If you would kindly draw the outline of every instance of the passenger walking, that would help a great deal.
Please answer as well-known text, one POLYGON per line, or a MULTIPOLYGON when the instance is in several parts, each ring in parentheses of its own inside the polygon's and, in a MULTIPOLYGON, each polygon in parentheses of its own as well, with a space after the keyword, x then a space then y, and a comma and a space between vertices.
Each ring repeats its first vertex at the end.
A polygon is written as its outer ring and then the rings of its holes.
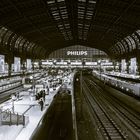
POLYGON ((39 102, 41 109, 41 111, 43 111, 44 101, 43 103, 43 98, 41 98, 40 97, 39 102))
POLYGON ((19 100, 19 92, 17 92, 16 95, 17 100, 19 100))
POLYGON ((45 94, 46 96, 45 90, 43 90, 42 95, 44 101, 45 103, 45 94))
POLYGON ((35 96, 37 101, 38 100, 40 99, 39 93, 38 92, 35 96))
POLYGON ((47 93, 49 96, 49 89, 48 84, 46 88, 47 89, 47 93))
POLYGON ((42 89, 39 93, 39 97, 42 98, 43 97, 43 93, 42 89))

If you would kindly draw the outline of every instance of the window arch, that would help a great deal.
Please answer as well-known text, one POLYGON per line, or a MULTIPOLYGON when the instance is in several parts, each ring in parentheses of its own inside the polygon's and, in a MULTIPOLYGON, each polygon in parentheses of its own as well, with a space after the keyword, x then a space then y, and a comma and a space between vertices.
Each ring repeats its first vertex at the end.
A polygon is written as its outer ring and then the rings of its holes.
POLYGON ((111 54, 112 52, 115 56, 117 54, 116 49, 115 47, 111 47, 110 52, 111 54))
POLYGON ((133 38, 129 36, 124 39, 127 41, 127 42, 129 46, 129 50, 132 51, 135 49, 136 49, 136 44, 133 38))
POLYGON ((35 42, 34 44, 33 42, 29 49, 29 53, 31 54, 35 46, 35 42))
POLYGON ((117 51, 117 53, 121 54, 121 50, 118 44, 115 44, 115 48, 117 51))
POLYGON ((128 36, 129 39, 132 45, 133 50, 136 49, 136 44, 134 40, 131 36, 128 36))
POLYGON ((121 41, 121 42, 125 48, 125 52, 129 52, 129 47, 126 41, 124 40, 121 41))
POLYGON ((9 45, 9 39, 12 34, 12 32, 8 30, 3 36, 2 43, 5 47, 6 44, 6 46, 9 45))
POLYGON ((10 46, 13 46, 14 48, 17 38, 18 40, 18 36, 15 34, 14 33, 9 42, 10 46))
POLYGON ((138 45, 137 48, 140 49, 140 30, 137 30, 134 34, 134 38, 135 38, 138 44, 136 45, 138 45))
POLYGON ((140 30, 137 30, 136 32, 140 37, 140 30))
POLYGON ((118 45, 120 49, 120 53, 122 54, 126 52, 125 51, 124 47, 121 42, 118 42, 117 45, 118 45))
POLYGON ((0 43, 2 43, 3 39, 3 37, 6 33, 8 31, 5 27, 1 27, 0 30, 0 43))
POLYGON ((22 49, 24 51, 26 51, 28 47, 28 46, 30 43, 30 42, 26 40, 26 41, 23 46, 22 49))
POLYGON ((24 37, 19 36, 21 37, 18 37, 15 43, 15 45, 14 49, 19 50, 20 46, 20 43, 23 38, 24 37))

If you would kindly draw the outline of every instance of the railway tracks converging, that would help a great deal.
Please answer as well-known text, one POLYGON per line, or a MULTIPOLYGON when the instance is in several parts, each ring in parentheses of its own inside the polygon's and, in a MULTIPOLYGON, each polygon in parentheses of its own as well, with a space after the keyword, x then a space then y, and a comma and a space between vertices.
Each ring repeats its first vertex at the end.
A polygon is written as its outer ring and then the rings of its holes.
POLYGON ((140 139, 140 114, 139 114, 135 112, 131 109, 127 107, 126 106, 126 105, 115 98, 111 96, 107 96, 104 94, 102 94, 103 92, 101 88, 99 87, 92 81, 91 83, 93 86, 98 92, 99 95, 100 93, 101 98, 104 98, 112 111, 114 111, 117 116, 124 124, 136 137, 140 139))
POLYGON ((112 96, 108 94, 90 78, 84 77, 83 75, 82 82, 82 90, 83 88, 82 94, 83 102, 85 102, 89 109, 90 115, 92 119, 92 121, 96 121, 96 123, 98 126, 98 130, 102 135, 103 139, 112 140, 140 140, 140 114, 135 112, 120 101, 112 96))
POLYGON ((121 140, 125 140, 127 136, 122 132, 114 121, 110 118, 108 114, 103 108, 97 101, 97 100, 92 97, 90 92, 91 92, 88 88, 87 86, 86 88, 86 84, 84 84, 83 93, 85 99, 87 103, 90 108, 92 113, 96 115, 97 118, 96 118, 98 122, 99 128, 105 139, 109 140, 116 139, 121 140))

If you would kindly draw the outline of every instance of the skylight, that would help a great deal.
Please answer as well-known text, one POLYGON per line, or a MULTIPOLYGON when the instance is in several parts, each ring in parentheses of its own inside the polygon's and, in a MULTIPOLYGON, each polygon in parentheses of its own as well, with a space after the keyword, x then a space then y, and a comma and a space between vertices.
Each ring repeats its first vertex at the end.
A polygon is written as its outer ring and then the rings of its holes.
POLYGON ((71 29, 71 27, 69 23, 69 19, 67 10, 64 0, 56 0, 58 1, 54 4, 49 5, 49 6, 51 13, 52 16, 55 21, 56 21, 57 25, 58 28, 60 32, 64 37, 65 40, 71 40, 73 39, 71 29), (64 3, 61 3, 62 2, 64 3))
POLYGON ((96 2, 95 0, 88 0, 90 1, 82 0, 78 0, 78 20, 79 18, 78 23, 78 35, 79 39, 87 40, 88 34, 89 29, 90 31, 90 26, 92 21, 94 10, 94 9, 96 2), (81 3, 81 2, 85 2, 86 3, 81 3))

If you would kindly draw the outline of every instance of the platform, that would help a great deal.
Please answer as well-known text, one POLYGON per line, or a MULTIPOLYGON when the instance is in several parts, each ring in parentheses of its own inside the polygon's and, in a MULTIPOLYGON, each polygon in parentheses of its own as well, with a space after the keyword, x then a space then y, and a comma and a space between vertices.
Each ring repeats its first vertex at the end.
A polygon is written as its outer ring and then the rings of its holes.
MULTIPOLYGON (((31 99, 28 91, 24 92, 20 92, 20 99, 15 101, 14 102, 14 112, 20 114, 24 114, 29 117, 29 121, 27 125, 23 126, 24 125, 0 125, 0 140, 29 140, 30 137, 32 133, 36 127, 38 123, 41 119, 44 113, 48 108, 52 100, 54 95, 56 94, 59 87, 59 86, 55 89, 57 90, 50 89, 50 91, 49 95, 46 95, 46 98, 43 111, 41 111, 40 106, 37 101, 31 99)), ((12 108, 12 104, 13 104, 12 100, 9 100, 0 105, 0 106, 2 109, 3 110, 11 110, 12 108)))

